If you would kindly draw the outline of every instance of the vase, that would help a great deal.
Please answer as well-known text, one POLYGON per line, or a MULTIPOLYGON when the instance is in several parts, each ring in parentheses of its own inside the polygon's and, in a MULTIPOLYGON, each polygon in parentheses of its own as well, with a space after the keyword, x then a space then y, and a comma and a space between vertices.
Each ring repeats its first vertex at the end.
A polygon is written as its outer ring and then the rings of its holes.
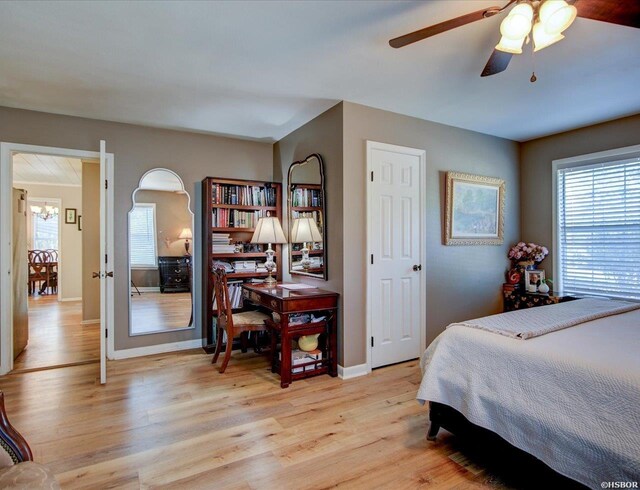
POLYGON ((538 286, 538 292, 544 294, 548 294, 550 290, 549 286, 545 283, 543 283, 538 286))
POLYGON ((314 334, 312 335, 301 336, 298 340, 298 344, 300 349, 307 352, 312 351, 316 349, 318 345, 318 338, 320 334, 314 334))

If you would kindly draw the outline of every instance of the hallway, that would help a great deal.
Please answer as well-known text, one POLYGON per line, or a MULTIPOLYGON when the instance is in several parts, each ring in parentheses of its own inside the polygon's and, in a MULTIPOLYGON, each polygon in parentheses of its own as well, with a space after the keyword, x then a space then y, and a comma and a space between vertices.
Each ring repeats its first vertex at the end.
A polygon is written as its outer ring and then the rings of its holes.
POLYGON ((81 325, 82 313, 82 301, 58 302, 56 295, 42 296, 29 296, 29 342, 27 347, 14 362, 14 372, 54 367, 72 364, 94 362, 99 362, 99 324, 81 325))

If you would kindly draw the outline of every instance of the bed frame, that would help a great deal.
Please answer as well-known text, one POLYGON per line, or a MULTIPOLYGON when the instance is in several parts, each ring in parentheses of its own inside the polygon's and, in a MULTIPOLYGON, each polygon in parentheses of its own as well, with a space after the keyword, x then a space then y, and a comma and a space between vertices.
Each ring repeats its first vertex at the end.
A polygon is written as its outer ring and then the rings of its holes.
POLYGON ((33 456, 29 445, 19 432, 12 426, 7 417, 4 402, 4 395, 0 390, 0 441, 1 449, 7 452, 15 464, 26 461, 33 461, 33 456))

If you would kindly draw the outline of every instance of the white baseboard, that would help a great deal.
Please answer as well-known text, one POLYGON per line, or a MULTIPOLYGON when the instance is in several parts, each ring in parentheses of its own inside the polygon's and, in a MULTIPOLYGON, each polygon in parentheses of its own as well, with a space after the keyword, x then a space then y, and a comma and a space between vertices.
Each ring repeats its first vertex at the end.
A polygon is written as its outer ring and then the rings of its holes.
POLYGON ((160 344, 143 347, 119 350, 114 351, 112 360, 117 360, 151 355, 177 351, 198 348, 202 348, 202 339, 194 339, 192 340, 160 344))
POLYGON ((62 302, 79 301, 83 300, 82 299, 82 297, 73 297, 69 298, 62 298, 58 301, 62 302))
MULTIPOLYGON (((160 292, 160 288, 158 287, 137 287, 138 291, 142 293, 147 292, 160 292)), ((136 288, 132 286, 131 290, 133 294, 136 294, 136 288)))
POLYGON ((338 365, 338 376, 342 379, 349 379, 369 374, 369 371, 366 363, 362 364, 353 366, 345 367, 338 365))
POLYGON ((83 320, 81 321, 81 325, 87 325, 96 324, 100 323, 100 319, 94 319, 90 320, 83 320))

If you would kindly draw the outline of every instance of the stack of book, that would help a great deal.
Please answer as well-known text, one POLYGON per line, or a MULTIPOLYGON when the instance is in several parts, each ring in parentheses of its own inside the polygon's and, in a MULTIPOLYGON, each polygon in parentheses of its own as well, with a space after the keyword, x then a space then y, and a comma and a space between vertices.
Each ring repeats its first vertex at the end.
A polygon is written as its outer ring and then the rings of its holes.
POLYGON ((256 261, 234 261, 233 264, 234 270, 237 272, 256 272, 256 261))
MULTIPOLYGON (((303 351, 299 349, 292 349, 291 353, 292 359, 291 366, 292 364, 292 373, 298 373, 306 371, 312 371, 320 367, 320 363, 307 365, 308 366, 295 367, 300 365, 322 360, 322 351, 317 349, 309 352, 303 351)), ((279 358, 281 361, 281 353, 279 353, 279 358)))
POLYGON ((212 253, 235 253, 235 246, 231 244, 231 238, 229 234, 217 233, 212 233, 212 253))

